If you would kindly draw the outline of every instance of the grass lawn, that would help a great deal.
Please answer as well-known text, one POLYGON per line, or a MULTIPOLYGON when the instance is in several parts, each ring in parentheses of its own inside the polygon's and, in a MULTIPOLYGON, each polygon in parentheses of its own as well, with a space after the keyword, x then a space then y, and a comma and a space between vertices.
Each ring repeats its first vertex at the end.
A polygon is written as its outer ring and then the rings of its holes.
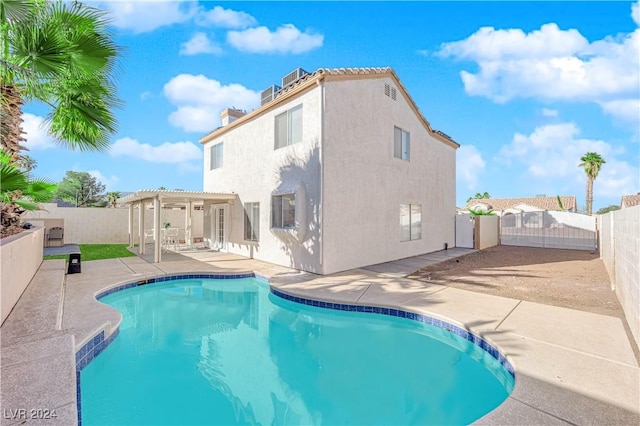
MULTIPOLYGON (((128 244, 79 244, 82 261, 98 260, 125 257, 132 257, 136 255, 127 249, 128 244)), ((54 255, 44 256, 44 260, 59 259, 68 259, 69 255, 67 253, 62 255, 54 255)))

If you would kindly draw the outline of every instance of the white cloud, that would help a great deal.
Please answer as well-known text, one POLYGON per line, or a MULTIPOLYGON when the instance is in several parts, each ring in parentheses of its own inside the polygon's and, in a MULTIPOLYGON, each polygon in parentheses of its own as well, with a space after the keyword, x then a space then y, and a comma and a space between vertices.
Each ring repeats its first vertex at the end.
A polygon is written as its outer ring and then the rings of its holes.
POLYGON ((198 32, 188 41, 181 44, 180 55, 194 55, 206 53, 207 54, 218 54, 222 53, 222 48, 218 45, 211 41, 206 34, 202 32, 198 32))
POLYGON ((106 176, 98 170, 90 170, 86 172, 95 178, 96 178, 98 182, 104 184, 106 187, 106 191, 111 191, 120 179, 116 175, 106 176))
POLYGON ((557 189, 563 188, 577 195, 583 194, 586 179, 583 169, 579 167, 580 159, 586 152, 598 152, 607 162, 602 168, 594 186, 594 193, 601 196, 612 197, 638 192, 640 184, 638 180, 640 168, 617 158, 626 154, 624 151, 604 141, 579 137, 580 130, 573 122, 539 126, 529 135, 516 133, 509 145, 503 145, 497 159, 511 166, 512 170, 520 169, 525 171, 524 175, 530 182, 549 187, 549 183, 557 189))
MULTIPOLYGON (((640 67, 640 29, 633 32, 590 42, 575 29, 563 30, 553 23, 544 26, 527 34, 520 29, 497 29, 485 26, 464 40, 443 43, 437 55, 475 62, 479 67, 477 72, 461 71, 460 75, 468 94, 486 97, 500 103, 517 98, 527 98, 584 102, 596 102, 605 109, 605 103, 622 99, 639 99, 640 75, 637 71, 640 67)), ((610 108, 609 113, 619 110, 610 108)))
POLYGON ((631 16, 634 22, 640 27, 640 1, 636 1, 638 2, 633 3, 631 7, 631 16))
POLYGON ((146 100, 150 99, 154 97, 153 93, 149 91, 146 91, 140 94, 140 99, 142 100, 146 100))
POLYGON ((622 99, 618 100, 610 101, 600 103, 601 106, 604 112, 622 121, 632 124, 636 129, 640 127, 640 99, 622 99))
POLYGON ((456 167, 456 177, 459 182, 461 181, 465 183, 469 189, 474 189, 477 185, 479 176, 485 167, 485 163, 480 153, 474 145, 463 145, 457 150, 456 167))
POLYGON ((257 24, 257 21, 254 17, 247 13, 242 11, 236 11, 229 9, 225 9, 220 6, 215 6, 211 11, 202 12, 197 16, 196 21, 199 25, 204 25, 212 24, 219 27, 228 28, 245 28, 253 26, 257 24))
POLYGON ((292 24, 286 24, 281 26, 276 30, 272 32, 267 27, 263 26, 248 29, 241 31, 229 31, 227 35, 227 40, 231 45, 239 50, 254 53, 292 53, 294 54, 303 53, 322 46, 324 38, 323 34, 318 34, 307 31, 303 33, 292 24))
POLYGON ((557 110, 544 108, 542 110, 542 115, 546 117, 558 117, 559 113, 557 110))
POLYGON ((180 128, 188 132, 209 132, 218 126, 220 121, 220 109, 204 105, 199 106, 182 106, 180 107, 169 115, 169 123, 175 127, 180 128))
POLYGON ((22 128, 25 133, 24 136, 26 140, 24 144, 25 147, 30 150, 45 150, 56 146, 55 140, 49 136, 48 129, 48 125, 43 118, 29 113, 23 113, 22 117, 23 119, 22 128))
POLYGON ((190 19, 197 13, 198 9, 196 3, 182 0, 165 0, 153 1, 147 0, 145 1, 103 1, 98 3, 98 7, 107 10, 111 12, 112 25, 118 28, 130 30, 136 33, 140 33, 149 32, 161 27, 185 22, 190 19))
POLYGON ((179 74, 164 85, 164 95, 179 108, 169 116, 170 123, 174 126, 190 132, 205 132, 210 131, 220 125, 219 113, 226 108, 233 107, 238 109, 251 110, 259 105, 259 94, 238 84, 223 85, 218 81, 208 78, 203 75, 179 74))
POLYGON ((127 137, 116 140, 118 141, 111 145, 110 154, 115 157, 131 157, 154 163, 159 163, 178 164, 193 161, 199 161, 202 157, 202 153, 199 147, 194 143, 189 141, 172 143, 168 142, 156 146, 149 144, 141 143, 134 139, 127 137))

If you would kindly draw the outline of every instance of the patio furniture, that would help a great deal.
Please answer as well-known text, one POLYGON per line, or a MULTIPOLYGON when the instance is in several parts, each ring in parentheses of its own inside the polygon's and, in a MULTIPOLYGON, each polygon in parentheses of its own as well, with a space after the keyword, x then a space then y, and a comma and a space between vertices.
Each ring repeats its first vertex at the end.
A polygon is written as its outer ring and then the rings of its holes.
POLYGON ((163 230, 162 248, 173 250, 175 251, 179 243, 178 237, 179 235, 179 228, 167 228, 163 230))
POLYGON ((64 241, 64 229, 61 227, 54 227, 49 230, 49 232, 47 236, 47 247, 50 247, 52 242, 58 241, 60 246, 64 245, 63 239, 64 241))
POLYGON ((69 258, 68 269, 67 274, 70 274, 81 273, 81 253, 77 252, 78 253, 70 253, 69 258))

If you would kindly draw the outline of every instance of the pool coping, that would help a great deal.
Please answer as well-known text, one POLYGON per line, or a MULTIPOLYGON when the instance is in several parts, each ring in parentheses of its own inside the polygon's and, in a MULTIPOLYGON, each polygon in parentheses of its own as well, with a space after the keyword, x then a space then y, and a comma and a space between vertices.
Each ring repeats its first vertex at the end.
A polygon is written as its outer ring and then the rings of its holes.
MULTIPOLYGON (((370 313, 406 319, 433 326, 465 340, 477 347, 497 361, 514 380, 514 387, 516 380, 516 373, 512 365, 504 354, 486 340, 465 329, 443 320, 416 312, 400 309, 395 309, 382 306, 362 305, 343 303, 337 303, 315 299, 300 297, 281 291, 272 286, 268 278, 255 273, 232 274, 193 273, 191 274, 172 274, 108 286, 101 290, 94 296, 97 301, 105 297, 128 289, 160 283, 180 280, 197 279, 231 279, 256 278, 265 282, 269 287, 269 292, 279 298, 303 305, 333 310, 360 313, 370 313)), ((88 341, 75 352, 76 367, 76 390, 78 417, 78 425, 82 424, 81 393, 81 384, 80 373, 87 366, 117 338, 119 331, 119 324, 114 328, 109 336, 104 336, 106 331, 102 330, 93 336, 89 336, 88 341)))

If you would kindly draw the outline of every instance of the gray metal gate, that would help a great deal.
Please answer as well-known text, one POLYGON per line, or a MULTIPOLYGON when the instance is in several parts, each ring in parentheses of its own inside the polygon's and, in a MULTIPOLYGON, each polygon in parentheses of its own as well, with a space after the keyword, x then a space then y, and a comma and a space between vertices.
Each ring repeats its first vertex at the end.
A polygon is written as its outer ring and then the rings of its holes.
POLYGON ((588 250, 595 250, 597 246, 596 217, 576 213, 553 211, 536 211, 534 212, 522 212, 513 214, 507 213, 501 217, 500 236, 502 245, 588 250))

